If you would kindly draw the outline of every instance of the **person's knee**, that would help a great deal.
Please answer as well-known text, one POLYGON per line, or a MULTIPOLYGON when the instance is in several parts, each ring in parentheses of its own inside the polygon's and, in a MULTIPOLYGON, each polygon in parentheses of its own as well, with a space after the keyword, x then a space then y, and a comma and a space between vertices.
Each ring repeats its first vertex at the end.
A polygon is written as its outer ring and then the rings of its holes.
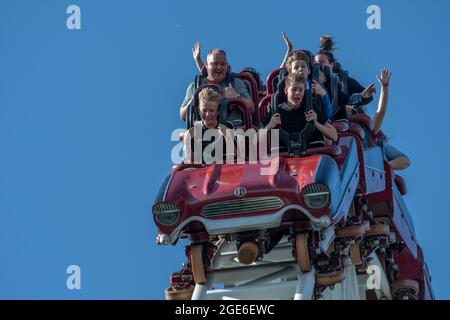
POLYGON ((407 169, 410 165, 410 159, 404 156, 399 156, 389 162, 389 163, 393 170, 403 170, 407 169))
POLYGON ((411 162, 409 158, 405 157, 404 156, 405 169, 409 167, 411 164, 411 162))

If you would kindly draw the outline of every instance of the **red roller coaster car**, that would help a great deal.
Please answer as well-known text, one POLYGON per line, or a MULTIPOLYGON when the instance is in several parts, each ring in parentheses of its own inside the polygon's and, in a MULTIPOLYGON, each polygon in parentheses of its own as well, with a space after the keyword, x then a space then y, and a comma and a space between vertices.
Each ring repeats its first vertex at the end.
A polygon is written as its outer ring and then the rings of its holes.
MULTIPOLYGON (((277 246, 282 239, 286 239, 292 250, 291 259, 295 261, 301 274, 315 270, 314 297, 318 297, 327 288, 343 281, 345 268, 350 263, 355 267, 357 274, 365 274, 370 263, 375 257, 379 260, 390 291, 387 295, 394 299, 434 299, 430 278, 421 248, 417 242, 412 221, 402 197, 406 192, 406 187, 401 177, 395 175, 383 157, 381 149, 371 131, 371 119, 363 114, 349 117, 349 123, 334 124, 340 137, 335 145, 308 150, 300 156, 289 156, 286 152, 270 159, 270 164, 278 164, 278 169, 266 175, 260 174, 269 164, 261 163, 195 165, 181 164, 175 166, 162 185, 153 207, 153 218, 159 230, 158 244, 176 244, 180 237, 190 239, 186 251, 189 261, 181 271, 173 274, 170 289, 165 293, 169 299, 190 298, 193 284, 206 284, 209 275, 215 272, 214 260, 218 258, 219 243, 235 244, 238 264, 245 266, 256 265, 277 246)), ((259 103, 259 119, 263 118, 272 99, 268 96, 259 103)), ((379 299, 387 296, 378 294, 373 290, 366 290, 366 299, 379 299)), ((246 114, 244 127, 250 128, 259 123, 253 123, 250 115, 246 114)), ((271 74, 269 78, 271 84, 275 76, 271 74)), ((251 83, 250 76, 245 79, 251 83)))

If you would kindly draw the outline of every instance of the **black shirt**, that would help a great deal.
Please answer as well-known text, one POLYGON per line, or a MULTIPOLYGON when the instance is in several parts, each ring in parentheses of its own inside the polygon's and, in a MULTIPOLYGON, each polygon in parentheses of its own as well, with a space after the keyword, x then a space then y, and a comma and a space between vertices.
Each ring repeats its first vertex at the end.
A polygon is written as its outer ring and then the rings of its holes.
MULTIPOLYGON (((295 109, 290 108, 287 103, 281 103, 277 108, 275 112, 280 114, 281 122, 281 128, 288 133, 293 133, 297 132, 300 133, 306 126, 307 122, 305 116, 305 108, 303 104, 299 108, 295 109)), ((318 146, 323 145, 324 139, 323 135, 320 131, 315 128, 313 133, 310 137, 308 144, 309 147, 318 146)), ((314 106, 313 109, 317 114, 317 118, 319 123, 324 124, 329 120, 326 115, 321 108, 314 106)), ((274 113, 269 112, 263 122, 263 126, 266 127, 269 123, 274 113)))
MULTIPOLYGON (((195 161, 194 156, 194 152, 201 152, 201 160, 203 164, 206 164, 206 160, 203 153, 208 146, 217 143, 215 135, 210 136, 206 141, 205 133, 209 129, 204 126, 203 122, 197 126, 201 127, 201 134, 197 137, 195 135, 195 131, 191 138, 190 145, 192 156, 191 161, 193 162, 195 161), (201 150, 196 150, 200 147, 201 145, 201 150), (200 140, 195 139, 197 138, 200 140)), ((218 135, 218 139, 221 139, 223 148, 222 153, 223 157, 221 157, 217 160, 221 160, 223 164, 226 160, 226 141, 222 135, 218 135)), ((213 158, 215 158, 215 148, 211 147, 211 152, 207 153, 213 158)), ((219 125, 215 128, 211 128, 210 130, 219 130, 219 125)))

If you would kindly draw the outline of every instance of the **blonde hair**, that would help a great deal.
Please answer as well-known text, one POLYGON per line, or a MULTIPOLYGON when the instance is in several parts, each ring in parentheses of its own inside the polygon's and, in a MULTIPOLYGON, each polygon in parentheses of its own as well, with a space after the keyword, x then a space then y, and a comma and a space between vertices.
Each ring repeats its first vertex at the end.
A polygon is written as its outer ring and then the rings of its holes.
POLYGON ((285 82, 285 87, 287 88, 291 87, 294 83, 300 83, 306 86, 306 79, 301 75, 294 74, 290 74, 287 78, 285 82))
POLYGON ((199 101, 208 102, 215 102, 220 103, 222 99, 222 96, 218 92, 211 88, 205 88, 201 90, 198 96, 199 97, 199 101))

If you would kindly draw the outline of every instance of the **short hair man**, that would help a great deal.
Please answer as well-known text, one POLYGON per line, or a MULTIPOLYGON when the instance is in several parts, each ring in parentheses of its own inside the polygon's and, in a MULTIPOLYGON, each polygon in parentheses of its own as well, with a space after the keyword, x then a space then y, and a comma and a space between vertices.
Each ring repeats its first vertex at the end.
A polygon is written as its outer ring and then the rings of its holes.
MULTIPOLYGON (((250 107, 253 113, 255 106, 243 81, 237 78, 234 79, 234 84, 227 83, 227 76, 229 69, 227 58, 225 51, 220 49, 214 49, 208 53, 206 63, 207 77, 201 79, 201 85, 208 84, 214 84, 222 89, 224 97, 230 99, 235 98, 242 99, 250 107)), ((195 92, 195 84, 191 83, 186 91, 186 95, 180 109, 180 117, 184 122, 186 118, 187 109, 192 99, 195 92)))

